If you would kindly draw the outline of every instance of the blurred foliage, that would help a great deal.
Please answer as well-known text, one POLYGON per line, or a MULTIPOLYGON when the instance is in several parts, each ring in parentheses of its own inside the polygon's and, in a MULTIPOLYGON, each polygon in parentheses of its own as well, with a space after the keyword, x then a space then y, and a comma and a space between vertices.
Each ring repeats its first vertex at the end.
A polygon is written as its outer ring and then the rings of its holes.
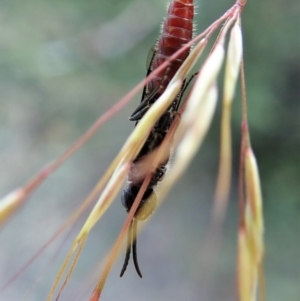
MULTIPOLYGON (((152 0, 93 1, 49 0, 1 0, 0 5, 0 104, 0 159, 1 175, 0 186, 2 195, 24 182, 42 166, 65 150, 89 125, 145 76, 147 54, 156 40, 165 11, 166 1, 152 0)), ((300 208, 300 155, 299 124, 300 102, 300 63, 299 22, 300 12, 298 0, 248 1, 243 13, 244 53, 250 128, 252 136, 252 144, 258 160, 262 181, 266 227, 266 271, 268 301, 299 300, 300 208)), ((234 290, 237 210, 236 205, 236 188, 234 188, 229 216, 225 229, 222 255, 208 292, 201 290, 199 282, 205 271, 201 270, 199 252, 209 214, 217 167, 219 123, 217 118, 206 142, 186 176, 170 196, 168 201, 159 211, 142 234, 140 239, 141 265, 146 276, 141 283, 131 271, 120 281, 118 277, 119 262, 109 279, 103 300, 168 300, 199 300, 199 293, 202 300, 234 300, 234 290)), ((28 259, 78 205, 116 153, 133 127, 127 118, 139 102, 138 98, 100 130, 99 134, 38 190, 26 208, 22 209, 1 234, 0 277, 2 283, 28 259)), ((85 249, 86 255, 79 270, 86 275, 110 248, 126 215, 117 201, 94 232, 85 249)), ((234 1, 197 0, 196 33, 201 31, 224 12, 234 1)), ((236 100, 233 119, 235 164, 234 187, 236 183, 241 120, 240 103, 236 100)), ((19 296, 36 278, 36 271, 33 267, 23 280, 19 279, 9 294, 1 300, 19 300, 19 296)), ((48 289, 60 263, 57 259, 57 265, 39 288, 32 300, 41 300, 48 289)))

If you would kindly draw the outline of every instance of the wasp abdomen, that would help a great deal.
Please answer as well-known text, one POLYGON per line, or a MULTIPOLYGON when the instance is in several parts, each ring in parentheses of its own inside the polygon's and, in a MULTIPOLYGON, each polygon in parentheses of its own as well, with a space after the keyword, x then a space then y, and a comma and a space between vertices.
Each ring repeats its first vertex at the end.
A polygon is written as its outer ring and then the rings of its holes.
MULTIPOLYGON (((193 0, 174 0, 169 6, 167 15, 162 28, 161 36, 157 44, 157 51, 152 64, 152 70, 156 69, 160 65, 183 46, 191 40, 193 35, 193 23, 194 9, 193 0)), ((168 69, 159 73, 149 84, 149 93, 158 89, 157 96, 160 96, 165 90, 168 84, 188 55, 190 50, 188 47, 176 60, 172 61, 168 69)))

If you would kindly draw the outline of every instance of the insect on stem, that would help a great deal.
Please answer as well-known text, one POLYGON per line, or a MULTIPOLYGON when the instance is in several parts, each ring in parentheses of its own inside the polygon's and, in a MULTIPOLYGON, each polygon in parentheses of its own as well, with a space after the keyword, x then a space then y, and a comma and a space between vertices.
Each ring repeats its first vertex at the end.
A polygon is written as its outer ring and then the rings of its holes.
MULTIPOLYGON (((151 172, 151 179, 142 197, 139 205, 129 228, 127 238, 127 249, 125 258, 120 277, 125 273, 129 260, 132 247, 134 264, 138 275, 142 278, 138 263, 136 242, 137 236, 137 225, 138 221, 146 220, 154 210, 156 205, 156 194, 154 189, 163 178, 166 172, 170 155, 171 147, 165 150, 164 155, 154 168, 154 170, 148 170, 152 168, 151 155, 161 146, 177 113, 186 85, 184 80, 181 89, 169 107, 162 115, 155 124, 153 128, 149 130, 149 134, 144 145, 137 156, 132 163, 132 166, 128 174, 128 181, 122 193, 122 203, 128 213, 129 212, 147 174, 151 172)), ((193 0, 172 0, 169 5, 166 17, 163 24, 161 35, 158 40, 153 53, 149 67, 147 71, 147 75, 160 66, 187 43, 191 42, 193 35, 193 28, 194 6, 193 0)), ((187 48, 163 70, 153 77, 144 88, 140 105, 137 108, 131 115, 130 120, 138 123, 148 110, 165 91, 168 85, 189 54, 191 48, 187 48)))

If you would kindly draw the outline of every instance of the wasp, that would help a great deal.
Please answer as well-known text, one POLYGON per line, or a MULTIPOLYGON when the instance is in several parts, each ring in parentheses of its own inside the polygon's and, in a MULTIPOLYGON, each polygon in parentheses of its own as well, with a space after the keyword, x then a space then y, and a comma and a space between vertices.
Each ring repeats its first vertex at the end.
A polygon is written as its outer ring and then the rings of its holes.
MULTIPOLYGON (((156 43, 150 64, 147 71, 147 76, 187 43, 190 42, 193 36, 193 28, 194 6, 193 0, 174 0, 169 3, 166 17, 163 24, 160 36, 156 43)), ((158 120, 150 132, 142 148, 132 164, 127 178, 128 182, 123 190, 121 198, 124 207, 128 213, 151 166, 151 155, 162 143, 170 127, 179 107, 184 85, 184 82, 181 91, 170 106, 158 120)), ((138 221, 146 220, 154 210, 156 205, 156 197, 154 189, 163 178, 166 172, 170 156, 171 149, 168 149, 164 155, 156 170, 152 174, 150 182, 143 195, 140 203, 129 228, 127 236, 127 250, 125 260, 120 275, 121 278, 126 270, 130 257, 131 250, 132 250, 134 263, 137 274, 142 278, 142 275, 138 264, 136 240, 137 236, 137 225, 138 221)), ((178 57, 169 64, 167 68, 156 75, 144 88, 140 104, 132 114, 129 119, 137 124, 151 106, 163 93, 166 89, 168 84, 189 54, 191 48, 188 48, 178 57)))

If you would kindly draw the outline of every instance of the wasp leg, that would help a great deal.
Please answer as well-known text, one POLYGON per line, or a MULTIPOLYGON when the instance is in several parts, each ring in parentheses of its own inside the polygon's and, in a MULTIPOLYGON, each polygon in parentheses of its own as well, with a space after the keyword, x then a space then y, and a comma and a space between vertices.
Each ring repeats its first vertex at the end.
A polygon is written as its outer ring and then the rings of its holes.
MULTIPOLYGON (((154 101, 153 98, 160 88, 160 86, 159 86, 150 94, 145 97, 140 104, 135 110, 129 118, 130 121, 137 121, 141 119, 145 113, 150 107, 154 101)), ((143 94, 144 96, 144 93, 143 94)))
POLYGON ((170 68, 170 66, 166 68, 166 69, 163 77, 161 78, 160 83, 151 93, 147 95, 147 89, 145 85, 142 97, 142 100, 140 104, 132 114, 129 119, 131 121, 137 121, 141 119, 145 113, 161 94, 157 95, 156 97, 157 92, 162 88, 163 88, 163 84, 168 75, 170 68))
POLYGON ((140 105, 133 113, 129 118, 130 121, 139 121, 148 110, 150 108, 150 104, 148 103, 146 103, 144 107, 140 107, 140 105))

